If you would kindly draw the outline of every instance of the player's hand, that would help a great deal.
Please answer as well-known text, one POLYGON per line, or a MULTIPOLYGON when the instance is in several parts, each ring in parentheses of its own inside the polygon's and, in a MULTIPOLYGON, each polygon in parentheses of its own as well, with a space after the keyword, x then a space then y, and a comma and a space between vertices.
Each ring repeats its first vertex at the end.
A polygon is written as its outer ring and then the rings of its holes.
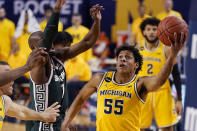
POLYGON ((47 57, 45 57, 49 54, 43 50, 45 49, 43 48, 36 48, 38 49, 34 49, 30 54, 27 61, 25 66, 27 66, 28 70, 31 70, 32 69, 37 65, 46 63, 47 59, 47 57))
POLYGON ((12 45, 11 54, 15 54, 18 50, 19 52, 19 47, 17 43, 13 44, 12 45))
POLYGON ((103 6, 101 6, 98 4, 94 5, 90 10, 90 14, 92 18, 92 19, 97 20, 101 20, 102 16, 101 17, 101 12, 99 11, 104 10, 103 6))
POLYGON ((182 115, 182 107, 183 109, 182 105, 182 101, 177 101, 175 106, 177 114, 180 116, 182 115))
POLYGON ((61 131, 77 131, 77 128, 75 126, 71 125, 68 125, 67 127, 67 123, 64 121, 61 126, 61 131))
POLYGON ((57 103, 59 102, 56 102, 49 107, 43 112, 42 111, 43 121, 50 122, 55 122, 57 117, 59 116, 60 109, 59 111, 60 105, 57 103))
POLYGON ((172 42, 170 38, 168 36, 168 38, 171 43, 171 55, 172 57, 176 57, 179 51, 180 50, 181 50, 184 45, 185 42, 187 37, 182 31, 180 35, 179 33, 180 37, 180 39, 178 39, 178 37, 177 33, 174 33, 175 41, 176 42, 172 42))
POLYGON ((57 0, 56 4, 54 8, 55 13, 56 12, 60 12, 60 11, 62 7, 66 2, 68 0, 57 0))

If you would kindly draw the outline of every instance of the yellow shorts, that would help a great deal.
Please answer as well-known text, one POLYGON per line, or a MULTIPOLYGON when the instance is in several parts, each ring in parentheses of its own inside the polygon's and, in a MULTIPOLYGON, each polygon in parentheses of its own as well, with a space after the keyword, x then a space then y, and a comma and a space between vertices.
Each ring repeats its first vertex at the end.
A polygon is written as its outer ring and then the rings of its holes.
POLYGON ((173 98, 171 94, 171 89, 170 87, 168 88, 162 88, 158 91, 150 93, 147 95, 146 104, 143 105, 142 110, 141 128, 148 128, 151 126, 153 118, 154 116, 157 126, 160 128, 172 126, 178 122, 177 115, 173 98))

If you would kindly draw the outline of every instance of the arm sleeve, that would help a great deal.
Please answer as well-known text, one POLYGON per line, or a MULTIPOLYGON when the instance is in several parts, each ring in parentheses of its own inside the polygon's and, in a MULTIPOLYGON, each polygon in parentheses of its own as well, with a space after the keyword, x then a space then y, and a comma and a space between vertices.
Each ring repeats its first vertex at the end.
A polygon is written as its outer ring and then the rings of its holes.
POLYGON ((58 30, 58 26, 59 18, 60 13, 57 13, 53 12, 52 15, 48 21, 48 22, 44 31, 43 36, 43 40, 40 45, 40 47, 44 47, 48 50, 46 50, 47 52, 51 49, 53 40, 58 30))
POLYGON ((175 64, 172 71, 173 80, 175 81, 173 81, 175 85, 178 97, 178 100, 182 100, 182 91, 180 90, 182 90, 181 86, 181 82, 180 73, 178 69, 178 64, 175 64))

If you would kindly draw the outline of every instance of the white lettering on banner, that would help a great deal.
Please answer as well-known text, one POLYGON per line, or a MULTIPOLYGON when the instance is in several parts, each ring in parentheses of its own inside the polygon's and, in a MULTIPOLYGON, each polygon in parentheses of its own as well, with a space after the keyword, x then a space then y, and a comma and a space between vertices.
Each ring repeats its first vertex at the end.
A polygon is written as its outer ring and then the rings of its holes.
POLYGON ((2 7, 4 5, 5 1, 0 1, 0 7, 2 7))
POLYGON ((67 4, 63 6, 61 10, 61 14, 66 15, 71 14, 70 6, 71 5, 67 4))
POLYGON ((21 10, 22 11, 24 7, 24 2, 22 1, 14 1, 14 13, 15 15, 20 14, 21 10))
MULTIPOLYGON (((14 4, 13 8, 14 6, 14 14, 16 15, 20 14, 21 10, 22 11, 25 7, 26 9, 31 7, 31 8, 34 13, 34 14, 41 13, 39 14, 44 14, 44 9, 45 5, 49 5, 53 7, 54 7, 55 3, 55 0, 45 0, 41 1, 31 0, 26 1, 26 2, 22 0, 16 0, 12 3, 14 4)), ((70 15, 72 13, 79 13, 79 7, 83 2, 83 0, 68 0, 66 4, 62 7, 61 14, 64 15, 70 15)), ((1 6, 1 2, 0 0, 0 4, 1 6)), ((3 0, 2 2, 4 2, 3 0)))
POLYGON ((192 107, 187 107, 186 110, 185 121, 185 125, 184 130, 187 131, 197 131, 197 109, 196 109, 192 107))
POLYGON ((192 37, 192 41, 191 54, 191 58, 193 59, 197 59, 197 34, 193 34, 192 37))

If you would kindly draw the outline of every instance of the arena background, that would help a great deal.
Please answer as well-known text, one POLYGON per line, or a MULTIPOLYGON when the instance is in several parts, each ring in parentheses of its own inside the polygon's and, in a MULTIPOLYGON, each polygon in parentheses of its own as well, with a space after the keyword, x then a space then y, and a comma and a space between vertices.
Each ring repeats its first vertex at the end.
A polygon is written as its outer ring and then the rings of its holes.
MULTIPOLYGON (((90 27, 91 21, 90 17, 89 16, 89 9, 92 5, 96 4, 100 4, 104 6, 105 7, 105 11, 103 11, 102 17, 103 17, 102 21, 101 30, 106 32, 108 37, 112 37, 114 42, 115 42, 116 31, 119 30, 127 30, 128 28, 128 23, 131 23, 134 18, 138 17, 138 7, 139 3, 143 1, 144 4, 147 8, 147 12, 152 14, 153 16, 160 12, 164 10, 163 4, 163 0, 68 0, 67 4, 64 5, 61 11, 61 20, 63 23, 65 28, 71 25, 70 19, 72 14, 74 13, 78 13, 82 14, 83 18, 83 25, 90 27)), ((7 17, 14 21, 16 25, 19 16, 21 11, 25 8, 31 8, 39 21, 43 21, 44 11, 44 6, 50 4, 48 5, 54 6, 55 2, 55 0, 0 0, 0 6, 2 6, 6 8, 7 13, 7 17)), ((190 3, 191 0, 174 0, 174 9, 180 12, 185 20, 188 21, 188 18, 190 3)))
MULTIPOLYGON (((107 34, 107 36, 111 38, 112 42, 116 42, 116 32, 119 30, 128 30, 128 23, 131 23, 134 18, 138 17, 137 8, 139 4, 142 0, 68 0, 67 4, 62 8, 61 16, 61 20, 63 23, 65 28, 71 25, 70 18, 73 13, 78 13, 82 14, 83 18, 83 25, 90 27, 92 21, 89 15, 89 8, 93 5, 98 3, 104 6, 105 10, 102 15, 103 19, 102 20, 101 31, 105 31, 107 34)), ((186 70, 187 78, 186 82, 187 88, 185 106, 186 111, 186 115, 184 115, 187 120, 182 122, 186 125, 181 130, 192 131, 197 130, 197 109, 197 105, 196 96, 197 88, 195 88, 196 84, 195 81, 197 77, 193 74, 197 74, 196 65, 197 67, 197 12, 196 6, 197 4, 197 0, 174 0, 174 8, 172 9, 179 11, 183 17, 189 24, 190 33, 188 45, 189 49, 187 59, 187 68, 186 70), (190 14, 189 12, 190 4, 191 4, 190 14)), ((49 4, 53 6, 55 4, 55 0, 0 0, 0 6, 5 7, 7 13, 7 17, 13 21, 14 21, 16 25, 21 11, 25 8, 31 8, 36 16, 39 22, 44 19, 44 6, 49 4)), ((160 12, 164 10, 163 5, 163 0, 145 0, 143 1, 149 14, 150 12, 153 16, 160 12)))

